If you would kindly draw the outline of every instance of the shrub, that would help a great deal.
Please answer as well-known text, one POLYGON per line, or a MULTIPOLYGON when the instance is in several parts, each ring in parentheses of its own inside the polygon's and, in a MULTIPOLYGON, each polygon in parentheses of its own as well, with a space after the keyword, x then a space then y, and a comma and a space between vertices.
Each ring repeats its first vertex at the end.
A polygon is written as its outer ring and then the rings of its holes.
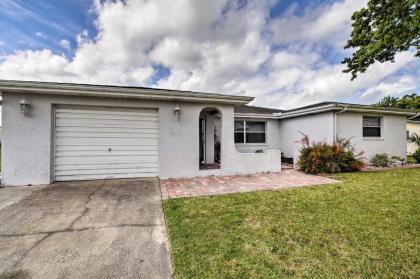
POLYGON ((394 163, 398 163, 400 165, 404 165, 406 161, 403 157, 397 156, 392 156, 391 158, 391 162, 394 163))
POLYGON ((420 147, 420 136, 418 134, 414 133, 409 137, 409 141, 415 144, 420 147))
POLYGON ((407 163, 410 164, 416 164, 417 162, 415 158, 411 155, 408 155, 407 158, 407 163))
POLYGON ((371 165, 378 167, 386 167, 392 164, 392 160, 389 158, 388 154, 384 153, 380 154, 375 154, 373 158, 370 161, 371 165))
POLYGON ((417 163, 420 163, 420 146, 412 155, 414 159, 415 159, 417 163))
POLYGON ((365 165, 362 160, 362 152, 356 155, 354 149, 350 142, 350 139, 340 139, 331 144, 324 141, 318 142, 310 141, 308 136, 305 134, 300 142, 302 145, 298 161, 299 168, 306 173, 316 174, 321 173, 326 173, 349 172, 361 170, 365 165))

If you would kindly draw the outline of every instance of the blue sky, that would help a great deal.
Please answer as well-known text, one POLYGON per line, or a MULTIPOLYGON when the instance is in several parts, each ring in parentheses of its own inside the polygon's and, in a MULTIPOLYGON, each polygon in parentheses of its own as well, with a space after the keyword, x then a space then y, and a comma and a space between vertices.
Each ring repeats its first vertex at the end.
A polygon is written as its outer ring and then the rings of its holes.
POLYGON ((398 96, 419 90, 420 65, 410 52, 398 56, 396 63, 376 65, 354 82, 349 82, 349 76, 342 73, 341 59, 351 54, 351 50, 343 50, 344 42, 349 38, 352 12, 366 5, 366 0, 314 1, 232 0, 181 0, 177 1, 163 0, 150 1, 140 0, 111 1, 63 0, 48 1, 44 0, 1 0, 0 5, 0 78, 72 82, 133 85, 251 95, 256 97, 254 104, 280 108, 287 108, 327 100, 370 103, 388 94, 398 96))
POLYGON ((1 55, 10 54, 17 50, 22 50, 29 49, 38 50, 46 48, 52 49, 56 52, 63 52, 62 48, 59 43, 61 39, 66 39, 70 41, 72 46, 76 46, 75 37, 84 30, 87 30, 93 34, 97 31, 94 26, 94 15, 90 10, 92 3, 91 1, 77 0, 68 1, 64 0, 46 1, 2 0, 0 3, 0 39, 3 43, 1 50, 1 55))

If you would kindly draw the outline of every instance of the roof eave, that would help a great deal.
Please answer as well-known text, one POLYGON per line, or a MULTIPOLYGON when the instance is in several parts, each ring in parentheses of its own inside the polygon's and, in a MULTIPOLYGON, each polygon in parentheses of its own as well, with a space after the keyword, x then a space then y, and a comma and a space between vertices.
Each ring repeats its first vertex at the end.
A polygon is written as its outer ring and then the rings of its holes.
POLYGON ((247 113, 234 113, 234 117, 237 118, 244 118, 261 119, 278 119, 278 117, 273 114, 265 114, 247 113))
POLYGON ((255 97, 216 94, 212 93, 200 93, 184 91, 167 90, 161 89, 157 90, 144 88, 129 88, 110 86, 99 86, 68 84, 45 84, 41 82, 14 82, 0 81, 0 92, 21 93, 58 95, 99 97, 110 98, 143 99, 154 100, 175 101, 196 102, 217 103, 238 105, 250 103, 255 97))
POLYGON ((283 119, 297 117, 326 112, 338 111, 346 108, 346 112, 353 112, 370 113, 385 114, 390 115, 413 116, 419 113, 414 111, 394 110, 379 109, 371 108, 365 108, 349 105, 328 104, 328 105, 318 107, 290 112, 273 114, 279 117, 279 119, 283 119))

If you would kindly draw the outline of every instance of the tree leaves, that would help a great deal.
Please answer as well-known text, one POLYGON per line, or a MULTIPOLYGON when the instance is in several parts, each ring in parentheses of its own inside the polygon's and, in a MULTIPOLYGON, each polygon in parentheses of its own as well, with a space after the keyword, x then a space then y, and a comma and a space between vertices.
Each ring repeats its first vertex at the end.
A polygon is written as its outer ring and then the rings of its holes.
POLYGON ((351 57, 346 58, 341 62, 348 65, 343 72, 352 74, 352 81, 356 78, 359 73, 364 73, 368 67, 376 62, 384 62, 389 61, 394 62, 396 52, 406 51, 413 47, 417 49, 415 56, 420 57, 420 0, 370 0, 367 7, 355 12, 352 16, 353 24, 352 23, 353 30, 351 34, 351 39, 347 41, 345 48, 357 48, 351 57))
POLYGON ((411 93, 413 94, 407 94, 400 98, 389 96, 383 97, 379 102, 375 104, 375 106, 384 107, 391 107, 407 109, 418 110, 420 109, 420 96, 415 93, 411 93))

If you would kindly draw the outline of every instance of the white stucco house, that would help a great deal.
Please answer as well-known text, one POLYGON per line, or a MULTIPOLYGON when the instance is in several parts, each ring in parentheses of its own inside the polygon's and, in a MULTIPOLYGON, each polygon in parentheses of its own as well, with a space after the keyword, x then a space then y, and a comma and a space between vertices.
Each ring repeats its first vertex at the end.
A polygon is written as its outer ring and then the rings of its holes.
POLYGON ((4 186, 47 184, 58 181, 145 177, 171 178, 281 171, 281 151, 285 158, 296 158, 299 148, 297 141, 301 138, 300 132, 308 134, 311 139, 332 141, 337 137, 352 137, 352 142, 369 156, 379 152, 406 157, 406 118, 414 116, 416 112, 337 103, 323 103, 286 111, 246 106, 254 97, 134 87, 19 81, 0 81, 0 91, 2 98, 2 163, 1 182, 4 186))
MULTIPOLYGON (((408 119, 407 124, 407 139, 414 134, 418 134, 416 135, 420 136, 420 116, 416 117, 414 117, 410 119, 408 119)), ((415 144, 415 143, 408 141, 407 144, 407 150, 408 154, 412 154, 420 147, 415 144)))
POLYGON ((386 153, 391 156, 399 156, 403 158, 407 158, 407 144, 406 127, 407 119, 417 116, 419 112, 402 109, 390 108, 385 108, 367 105, 363 105, 332 102, 323 102, 312 105, 303 107, 276 114, 280 122, 280 135, 281 149, 285 156, 293 158, 295 162, 298 155, 299 145, 295 140, 302 137, 302 133, 307 134, 311 140, 319 141, 324 140, 331 142, 338 138, 350 138, 353 145, 358 152, 363 151, 364 157, 367 162, 376 154, 386 153))

